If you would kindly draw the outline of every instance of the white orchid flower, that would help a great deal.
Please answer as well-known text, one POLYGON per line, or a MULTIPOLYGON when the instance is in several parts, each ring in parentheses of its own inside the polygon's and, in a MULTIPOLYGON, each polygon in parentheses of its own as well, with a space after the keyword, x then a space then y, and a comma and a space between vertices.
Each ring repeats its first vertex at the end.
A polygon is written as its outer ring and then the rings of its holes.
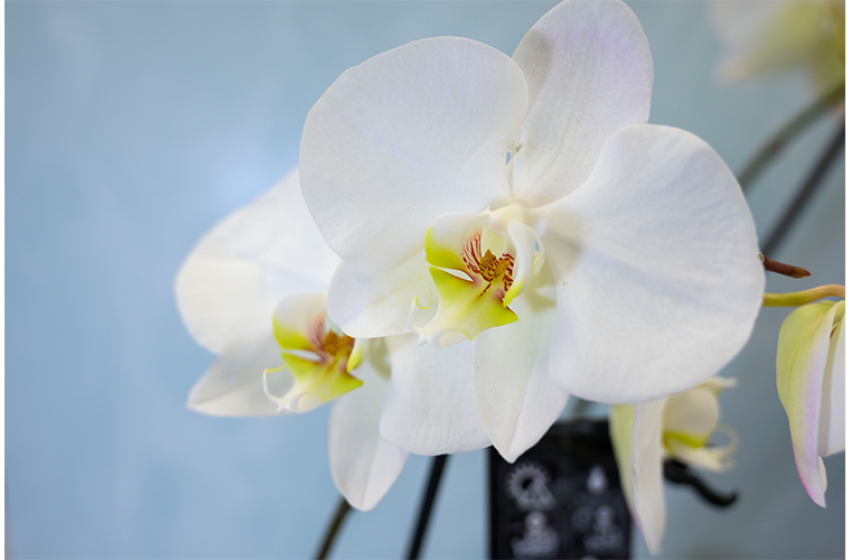
POLYGON ((845 300, 837 302, 823 301, 801 306, 790 313, 781 326, 778 342, 777 363, 777 383, 778 393, 789 420, 794 456, 799 476, 809 496, 820 506, 825 507, 826 474, 822 458, 845 450, 845 300))
POLYGON ((845 82, 845 0, 802 0, 784 1, 777 0, 772 2, 736 1, 712 2, 710 6, 713 24, 725 46, 726 54, 719 68, 720 77, 726 82, 737 83, 747 79, 771 75, 797 68, 805 68, 811 75, 819 91, 826 92, 845 82))
POLYGON ((727 470, 733 466, 730 456, 737 446, 736 438, 730 430, 725 431, 732 440, 726 446, 707 446, 708 442, 718 428, 719 412, 717 397, 721 391, 735 385, 735 379, 714 377, 689 390, 660 399, 633 405, 627 404, 610 406, 610 432, 624 495, 633 518, 643 536, 651 554, 656 554, 660 548, 665 526, 665 509, 663 463, 666 458, 674 458, 687 465, 718 472, 727 470))
POLYGON ((413 335, 355 342, 326 319, 326 287, 339 259, 330 251, 311 220, 299 189, 296 171, 257 200, 221 222, 200 241, 181 267, 176 287, 179 310, 193 338, 220 357, 192 389, 187 406, 194 410, 218 416, 257 416, 305 412, 333 399, 330 421, 330 459, 333 478, 340 492, 358 509, 371 510, 387 492, 403 468, 409 453, 387 439, 403 439, 407 432, 421 433, 414 451, 430 454, 482 448, 489 444, 473 408, 472 387, 457 386, 454 394, 432 395, 442 400, 416 399, 418 386, 427 375, 440 379, 474 367, 471 345, 446 354, 417 346, 413 335))
MULTIPOLYGON (((308 113, 300 149, 301 182, 306 201, 326 241, 343 260, 329 289, 329 315, 352 337, 373 337, 412 332, 440 346, 475 337, 475 372, 471 370, 479 415, 493 444, 511 462, 539 439, 560 413, 570 393, 599 402, 628 402, 653 398, 691 387, 715 373, 739 351, 752 331, 764 284, 752 218, 733 175, 709 145, 683 130, 647 124, 653 75, 649 44, 633 12, 620 0, 567 1, 556 6, 527 33, 512 58, 475 40, 447 37, 424 39, 388 51, 344 72, 308 113)), ((436 379, 422 386, 424 392, 450 392, 436 379)))

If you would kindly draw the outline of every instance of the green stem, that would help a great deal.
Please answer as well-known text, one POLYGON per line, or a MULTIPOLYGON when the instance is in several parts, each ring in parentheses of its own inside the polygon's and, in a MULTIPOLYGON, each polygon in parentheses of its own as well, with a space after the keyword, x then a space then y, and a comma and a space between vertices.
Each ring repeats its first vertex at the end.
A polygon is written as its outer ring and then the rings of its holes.
POLYGON ((837 297, 845 300, 845 287, 841 285, 833 285, 821 286, 807 290, 782 294, 764 293, 763 307, 796 307, 810 303, 826 297, 837 297))
POLYGON ((843 83, 835 89, 829 92, 815 103, 800 113, 779 131, 750 161, 739 175, 738 179, 742 189, 746 191, 755 179, 771 161, 775 157, 785 148, 786 144, 824 113, 832 108, 840 101, 844 99, 845 85, 843 83))

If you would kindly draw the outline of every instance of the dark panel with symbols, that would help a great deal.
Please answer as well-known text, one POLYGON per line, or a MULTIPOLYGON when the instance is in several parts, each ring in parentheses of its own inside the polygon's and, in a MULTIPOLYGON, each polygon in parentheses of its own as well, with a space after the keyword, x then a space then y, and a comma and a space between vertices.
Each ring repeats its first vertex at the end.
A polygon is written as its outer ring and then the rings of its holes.
POLYGON ((505 462, 494 449, 490 448, 491 559, 529 558, 604 559, 629 558, 631 527, 630 516, 620 488, 616 465, 608 434, 608 422, 604 420, 556 423, 540 442, 512 464, 505 462))

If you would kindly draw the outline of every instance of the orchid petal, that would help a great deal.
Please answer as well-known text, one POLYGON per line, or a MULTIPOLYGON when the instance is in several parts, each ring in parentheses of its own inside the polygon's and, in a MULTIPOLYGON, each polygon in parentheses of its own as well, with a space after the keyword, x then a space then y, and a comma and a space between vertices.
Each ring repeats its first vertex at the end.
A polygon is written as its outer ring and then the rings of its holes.
POLYGON ((844 314, 844 302, 838 303, 823 301, 798 307, 783 321, 778 340, 777 367, 777 384, 778 394, 788 416, 796 465, 800 479, 810 497, 820 506, 825 507, 824 494, 823 468, 819 454, 819 434, 823 411, 822 404, 826 368, 829 360, 830 336, 834 326, 834 318, 840 305, 844 314))
POLYGON ((665 504, 663 482, 663 452, 660 444, 662 436, 662 422, 665 399, 634 404, 633 434, 631 460, 631 468, 635 497, 635 506, 638 519, 638 525, 651 554, 656 554, 659 550, 665 527, 665 504))
POLYGON ((539 220, 548 226, 541 238, 555 275, 559 301, 556 331, 551 352, 552 374, 576 396, 600 402, 627 402, 655 398, 692 387, 714 374, 742 348, 749 336, 762 301, 764 273, 759 260, 754 224, 737 182, 722 160, 703 142, 685 131, 661 126, 637 125, 618 131, 604 147, 597 166, 581 189, 540 211, 539 220))
POLYGON ((482 332, 476 343, 476 368, 475 372, 476 396, 480 417, 494 446, 508 462, 513 462, 529 448, 540 440, 561 413, 570 395, 551 379, 547 349, 550 345, 556 313, 555 291, 549 267, 544 266, 539 274, 533 276, 522 297, 516 299, 513 305, 519 319, 517 322, 482 332))
MULTIPOLYGON (((219 357, 209 370, 198 381, 191 390, 187 405, 192 410, 216 416, 266 416, 278 413, 276 405, 263 394, 263 370, 281 364, 280 348, 272 336, 271 329, 268 329, 266 338, 254 349, 242 354, 219 357)), ((274 389, 282 393, 288 391, 292 384, 292 379, 288 372, 282 371, 275 379, 278 384, 274 389)))
POLYGON ((716 396, 709 388, 697 387, 693 389, 672 395, 667 399, 663 417, 664 441, 666 445, 672 442, 684 444, 693 448, 702 447, 712 435, 718 423, 720 413, 716 396))
POLYGON ((390 386, 389 372, 382 363, 388 359, 382 341, 368 341, 368 357, 358 369, 358 374, 364 379, 364 386, 359 390, 343 396, 336 401, 331 409, 330 420, 329 451, 332 475, 338 489, 354 507, 364 511, 373 509, 388 491, 401 472, 409 455, 380 436, 379 425, 381 414, 390 386))
POLYGON ((358 269, 346 262, 341 263, 331 280, 328 299, 328 314, 342 330, 351 336, 368 338, 411 333, 412 326, 421 326, 430 320, 437 308, 437 298, 423 253, 418 253, 398 266, 385 272, 369 272, 358 269), (424 315, 412 321, 412 312, 424 315))
POLYGON ((843 451, 845 447, 845 320, 844 309, 845 305, 844 301, 837 304, 834 319, 834 327, 830 337, 830 344, 822 391, 822 411, 820 417, 818 455, 825 457, 843 451), (837 324, 837 319, 841 312, 841 317, 837 324))
POLYGON ((632 478, 631 459, 633 420, 634 413, 632 404, 616 404, 609 407, 609 434, 618 469, 619 478, 622 492, 631 514, 637 525, 639 524, 635 504, 634 486, 632 478))
POLYGON ((512 60, 492 47, 467 39, 444 37, 416 41, 378 55, 343 73, 309 112, 300 145, 301 182, 306 201, 326 240, 335 252, 360 269, 388 270, 420 251, 426 231, 438 216, 452 212, 473 213, 506 200, 510 190, 504 166, 508 145, 522 119, 526 103, 526 85, 521 71, 512 60))
POLYGON ((647 39, 635 14, 622 2, 607 0, 594 2, 569 0, 559 4, 537 22, 522 40, 513 57, 524 73, 529 89, 529 102, 525 121, 516 137, 516 153, 512 159, 514 174, 513 196, 516 200, 529 206, 537 206, 561 198, 579 187, 591 173, 604 143, 614 132, 628 125, 647 122, 649 114, 653 75, 652 59, 647 39))
POLYGON ((471 258, 476 258, 487 249, 491 249, 495 254, 500 255, 504 250, 504 239, 501 248, 493 249, 485 244, 483 237, 487 231, 488 213, 473 214, 454 214, 441 215, 427 230, 424 243, 426 259, 430 265, 440 268, 459 271, 465 274, 470 275, 470 265, 476 266, 476 261, 468 263, 471 258))
POLYGON ((474 347, 472 343, 465 342, 443 349, 428 345, 417 345, 415 336, 406 335, 387 339, 392 373, 387 401, 380 425, 382 435, 397 446, 413 453, 424 455, 454 453, 484 448, 490 444, 477 413, 473 385, 474 347))
POLYGON ((538 238, 533 229, 520 222, 513 221, 508 224, 508 234, 516 253, 513 269, 512 282, 504 297, 504 305, 508 306, 523 290, 533 272, 543 261, 543 250, 538 238))
POLYGON ((180 313, 192 336, 203 346, 216 354, 239 354, 265 337, 271 323, 274 308, 282 296, 297 292, 323 290, 338 260, 326 245, 313 222, 300 193, 298 173, 294 172, 255 201, 222 221, 203 237, 183 264, 176 280, 176 294, 180 313))

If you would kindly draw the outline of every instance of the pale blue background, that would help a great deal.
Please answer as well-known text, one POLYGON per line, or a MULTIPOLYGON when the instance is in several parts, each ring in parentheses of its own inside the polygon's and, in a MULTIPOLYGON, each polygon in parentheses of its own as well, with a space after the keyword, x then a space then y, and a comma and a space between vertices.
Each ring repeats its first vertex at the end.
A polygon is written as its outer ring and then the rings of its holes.
MULTIPOLYGON (((213 359, 186 334, 174 305, 173 284, 178 266, 201 235, 220 219, 259 195, 296 165, 301 127, 309 108, 343 70, 383 51, 421 37, 456 34, 486 42, 508 53, 553 2, 391 3, 7 2, 6 9, 6 504, 8 549, 15 558, 297 558, 311 555, 337 499, 327 463, 327 412, 322 410, 300 417, 243 420, 211 418, 185 411, 186 394, 213 359)), ((773 368, 776 334, 785 311, 769 310, 760 318, 752 342, 727 373, 739 377, 741 386, 723 397, 723 421, 738 429, 742 443, 735 472, 710 478, 720 489, 739 488, 742 501, 726 514, 710 510, 685 491, 670 488, 665 557, 840 557, 844 550, 844 455, 827 460, 829 509, 822 510, 810 502, 796 478, 786 420, 774 390, 773 368)), ((811 101, 807 80, 792 76, 754 86, 725 89, 712 78, 720 47, 708 23, 704 3, 642 2, 633 4, 653 47, 656 80, 651 122, 684 127, 709 141, 735 170, 787 118, 811 101)), ((477 452, 451 458, 424 554, 434 558, 478 558, 486 554, 485 453, 477 452)), ((817 280, 769 282, 775 292, 844 281, 844 173, 839 165, 777 257, 812 269, 817 280)), ((373 513, 352 515, 334 552, 341 558, 401 557, 429 460, 413 457, 399 481, 373 513)), ((764 234, 832 131, 825 122, 795 144, 787 157, 756 185, 751 197, 760 234, 764 234)))

